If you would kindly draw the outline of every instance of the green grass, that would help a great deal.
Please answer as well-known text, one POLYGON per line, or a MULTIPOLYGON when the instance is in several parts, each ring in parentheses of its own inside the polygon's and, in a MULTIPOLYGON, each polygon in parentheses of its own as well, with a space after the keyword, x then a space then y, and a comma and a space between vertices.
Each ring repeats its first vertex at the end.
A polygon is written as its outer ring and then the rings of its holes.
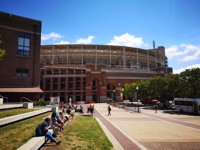
MULTIPOLYGON (((88 116, 77 116, 75 120, 73 120, 66 126, 64 131, 60 137, 59 137, 62 141, 61 145, 57 146, 58 148, 55 149, 64 150, 66 149, 69 150, 112 150, 114 149, 113 146, 106 136, 102 129, 99 125, 95 118, 88 116)), ((52 150, 56 147, 50 147, 50 146, 46 149, 48 150, 52 150)))
POLYGON ((18 108, 20 109, 16 109, 2 110, 0 112, 0 118, 3 118, 16 115, 30 112, 35 111, 40 109, 42 108, 36 108, 30 109, 18 108))
POLYGON ((14 150, 18 148, 25 143, 35 135, 35 130, 36 126, 44 120, 44 116, 45 117, 51 114, 52 113, 45 113, 45 114, 35 117, 29 119, 16 123, 3 127, 0 128, 0 150, 14 150))
MULTIPOLYGON (((59 145, 49 145, 47 144, 44 149, 47 150, 89 150, 87 149, 94 150, 114 150, 113 146, 110 142, 101 128, 95 118, 88 116, 77 116, 76 119, 75 119, 70 122, 65 126, 65 130, 58 135, 57 140, 62 140, 62 143, 59 145)), ((0 128, 0 150, 14 150, 18 148, 25 143, 35 135, 35 129, 37 125, 43 121, 45 117, 51 114, 50 112, 45 114, 32 118, 0 128)))

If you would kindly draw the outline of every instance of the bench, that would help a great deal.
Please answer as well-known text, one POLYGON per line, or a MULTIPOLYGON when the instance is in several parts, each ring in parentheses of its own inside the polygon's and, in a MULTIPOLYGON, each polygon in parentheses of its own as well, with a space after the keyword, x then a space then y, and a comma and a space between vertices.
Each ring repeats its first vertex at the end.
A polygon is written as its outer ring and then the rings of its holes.
MULTIPOLYGON (((31 150, 37 150, 41 148, 48 140, 45 136, 40 136, 38 137, 34 137, 32 138, 27 142, 17 149, 18 150, 28 150, 26 149, 31 150)), ((49 129, 51 130, 47 130, 50 131, 53 135, 53 129, 49 129)), ((64 124, 64 126, 67 125, 68 121, 64 124)), ((71 116, 67 116, 69 115, 67 114, 64 115, 69 117, 71 116)))
MULTIPOLYGON (((32 138, 16 150, 28 150, 26 149, 31 150, 37 150, 41 148, 48 140, 45 136, 41 136, 37 137, 34 137, 32 138)), ((53 135, 53 129, 49 129, 48 131, 50 131, 53 135)), ((70 115, 66 114, 64 115, 68 117, 71 118, 70 115)), ((64 124, 64 126, 67 125, 68 121, 64 124)))
MULTIPOLYGON (((37 150, 43 146, 48 140, 45 136, 41 136, 37 137, 34 137, 32 138, 27 142, 17 149, 18 150, 37 150)), ((53 130, 52 129, 48 130, 52 133, 53 133, 53 130)))

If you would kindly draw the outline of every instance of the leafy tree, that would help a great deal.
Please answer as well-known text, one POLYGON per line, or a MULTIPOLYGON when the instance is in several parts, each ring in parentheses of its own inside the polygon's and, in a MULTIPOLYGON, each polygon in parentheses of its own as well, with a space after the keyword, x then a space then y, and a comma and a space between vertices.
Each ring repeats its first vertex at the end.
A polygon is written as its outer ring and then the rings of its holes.
MULTIPOLYGON (((0 61, 6 54, 6 53, 5 49, 1 49, 0 47, 0 61)), ((1 36, 0 34, 0 45, 2 43, 1 36)))
POLYGON ((157 76, 150 80, 142 80, 129 84, 125 84, 124 91, 126 98, 131 99, 133 98, 135 93, 138 92, 138 98, 139 97, 143 99, 145 99, 149 96, 150 96, 161 101, 170 100, 174 99, 176 97, 195 98, 199 98, 200 96, 200 68, 196 68, 194 69, 190 69, 186 70, 180 74, 172 75, 163 77, 157 76), (136 90, 137 85, 140 88, 137 92, 136 90))
POLYGON ((144 99, 145 99, 150 95, 150 91, 149 93, 150 90, 149 87, 150 83, 149 80, 141 80, 137 82, 137 86, 139 87, 138 93, 138 97, 144 99))
POLYGON ((0 49, 0 59, 1 61, 4 56, 5 56, 6 52, 4 49, 0 49))
POLYGON ((180 74, 180 78, 182 79, 181 81, 183 86, 182 93, 184 96, 185 97, 196 98, 200 97, 200 68, 197 68, 193 69, 188 69, 183 72, 180 74))

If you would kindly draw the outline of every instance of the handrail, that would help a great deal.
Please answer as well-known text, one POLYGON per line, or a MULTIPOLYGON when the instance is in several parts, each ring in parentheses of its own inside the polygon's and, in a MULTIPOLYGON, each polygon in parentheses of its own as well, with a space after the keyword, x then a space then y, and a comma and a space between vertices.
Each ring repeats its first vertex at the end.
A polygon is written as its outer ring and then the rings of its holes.
POLYGON ((28 100, 26 101, 33 102, 31 100, 26 97, 21 97, 21 103, 23 99, 28 100))
POLYGON ((0 94, 0 98, 6 99, 7 101, 8 104, 8 97, 5 97, 1 95, 0 94))

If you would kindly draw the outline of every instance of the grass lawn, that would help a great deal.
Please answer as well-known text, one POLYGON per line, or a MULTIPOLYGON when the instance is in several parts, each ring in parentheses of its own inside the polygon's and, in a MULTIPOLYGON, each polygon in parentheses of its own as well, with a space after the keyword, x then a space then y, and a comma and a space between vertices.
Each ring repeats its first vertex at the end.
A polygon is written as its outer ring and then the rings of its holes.
POLYGON ((20 108, 16 109, 2 110, 0 112, 0 118, 3 118, 15 115, 26 113, 34 111, 41 109, 42 108, 35 108, 29 109, 20 108))
MULTIPOLYGON (((0 150, 14 150, 18 148, 25 143, 35 135, 35 129, 37 126, 39 124, 45 119, 43 118, 51 114, 50 112, 49 112, 36 117, 31 118, 23 121, 19 122, 3 127, 0 128, 0 150)), ((14 111, 13 109, 12 111, 14 111)))
POLYGON ((114 150, 113 146, 106 136, 96 120, 96 119, 90 116, 76 116, 76 119, 75 119, 70 122, 69 122, 67 126, 65 126, 65 130, 62 132, 60 134, 57 139, 62 140, 62 143, 59 145, 54 145, 46 144, 44 148, 41 149, 46 150, 93 150, 114 150))

